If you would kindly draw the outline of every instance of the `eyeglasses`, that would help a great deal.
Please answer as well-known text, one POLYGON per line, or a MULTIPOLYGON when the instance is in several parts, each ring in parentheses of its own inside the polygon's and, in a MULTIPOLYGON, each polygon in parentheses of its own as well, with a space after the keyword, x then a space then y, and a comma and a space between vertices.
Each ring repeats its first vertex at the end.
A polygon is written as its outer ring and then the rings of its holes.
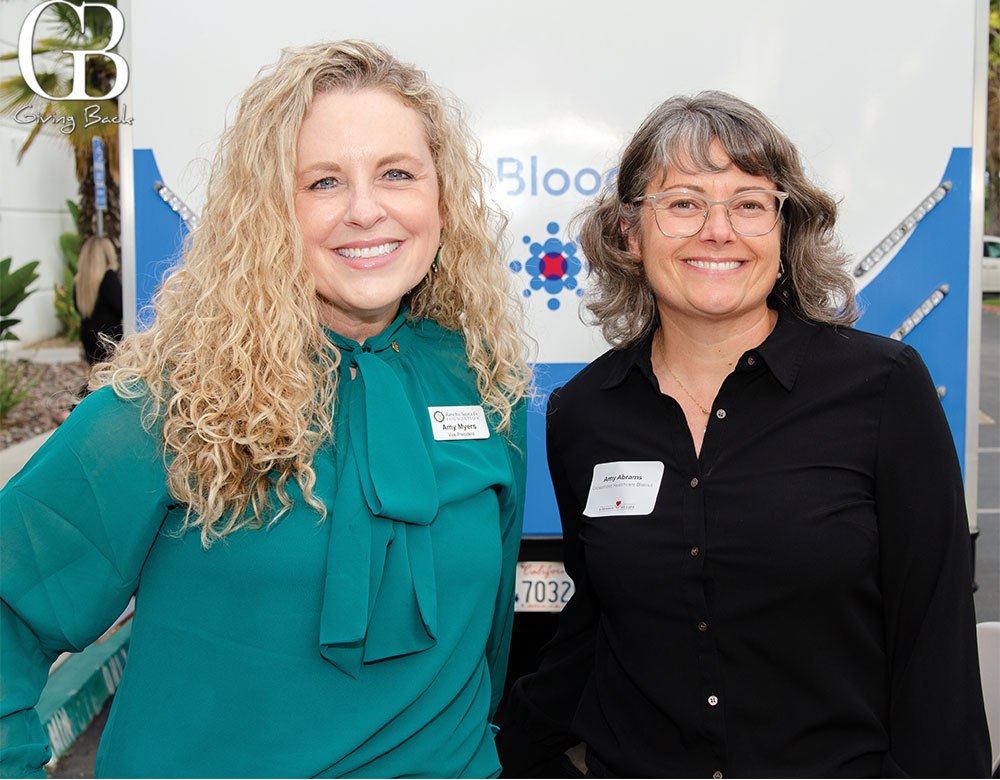
POLYGON ((783 192, 763 190, 748 190, 721 201, 712 201, 694 193, 683 191, 671 191, 646 195, 634 200, 636 204, 648 199, 652 207, 657 225, 661 233, 667 237, 684 238, 696 235, 705 226, 711 206, 722 205, 733 229, 738 234, 749 237, 765 235, 771 231, 777 223, 783 203, 790 196, 783 192))

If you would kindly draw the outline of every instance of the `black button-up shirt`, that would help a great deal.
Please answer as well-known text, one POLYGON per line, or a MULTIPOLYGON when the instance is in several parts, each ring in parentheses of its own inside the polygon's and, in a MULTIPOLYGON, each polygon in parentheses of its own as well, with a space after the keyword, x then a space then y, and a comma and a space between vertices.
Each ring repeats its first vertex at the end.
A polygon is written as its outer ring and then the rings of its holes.
POLYGON ((854 330, 807 323, 783 310, 769 339, 741 357, 714 401, 699 457, 678 402, 660 392, 650 361, 651 340, 600 357, 549 399, 548 460, 563 523, 565 564, 577 587, 537 673, 516 683, 498 741, 505 767, 514 775, 568 745, 584 740, 601 771, 628 776, 872 776, 900 774, 968 777, 989 774, 989 746, 979 677, 962 479, 950 432, 930 377, 915 350, 903 344, 854 330), (598 465, 634 461, 664 465, 654 507, 648 514, 585 512, 598 465))

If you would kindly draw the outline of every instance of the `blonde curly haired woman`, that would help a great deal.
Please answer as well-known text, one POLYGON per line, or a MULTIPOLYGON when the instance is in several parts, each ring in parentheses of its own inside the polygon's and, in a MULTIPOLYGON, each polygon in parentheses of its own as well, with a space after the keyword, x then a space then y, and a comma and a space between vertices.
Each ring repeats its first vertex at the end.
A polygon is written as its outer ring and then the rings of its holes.
POLYGON ((349 41, 288 50, 250 86, 216 159, 201 227, 157 296, 155 326, 124 341, 114 359, 97 371, 94 391, 2 493, 5 770, 39 772, 49 753, 33 708, 54 654, 91 643, 136 593, 129 658, 102 741, 96 772, 110 776, 488 776, 500 772, 490 720, 502 690, 512 616, 512 581, 521 528, 524 476, 524 400, 528 379, 519 324, 498 241, 503 219, 487 205, 478 150, 454 104, 423 75, 373 44, 349 41))

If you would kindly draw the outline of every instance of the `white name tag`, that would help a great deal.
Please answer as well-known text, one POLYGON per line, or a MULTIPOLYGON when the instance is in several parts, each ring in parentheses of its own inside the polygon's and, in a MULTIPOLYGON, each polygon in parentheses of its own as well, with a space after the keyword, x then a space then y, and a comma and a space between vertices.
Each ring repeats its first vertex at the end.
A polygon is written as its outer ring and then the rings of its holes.
POLYGON ((440 441, 476 439, 489 439, 490 433, 482 406, 471 405, 469 406, 437 406, 427 407, 435 440, 440 441))
POLYGON ((589 517, 600 517, 618 514, 635 515, 649 515, 654 508, 665 465, 658 461, 621 461, 594 465, 592 481, 584 514, 589 517))

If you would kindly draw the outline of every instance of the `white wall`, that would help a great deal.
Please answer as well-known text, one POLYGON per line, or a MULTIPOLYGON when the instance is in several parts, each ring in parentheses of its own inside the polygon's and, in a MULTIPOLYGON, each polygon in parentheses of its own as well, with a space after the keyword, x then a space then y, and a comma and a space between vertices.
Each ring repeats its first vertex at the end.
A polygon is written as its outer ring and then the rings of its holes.
MULTIPOLYGON (((32 260, 39 260, 39 278, 34 285, 35 292, 20 304, 15 314, 22 322, 13 329, 23 345, 56 335, 60 328, 53 305, 53 283, 61 279, 64 262, 58 243, 60 233, 75 230, 64 201, 78 197, 72 150, 60 133, 46 126, 38 136, 20 164, 17 163, 17 153, 32 128, 31 124, 19 124, 9 115, 0 118, 0 258, 11 256, 13 268, 32 260)), ((22 20, 40 0, 3 0, 0 4, 0 53, 16 51, 18 33, 22 20)), ((0 80, 18 75, 17 60, 0 61, 0 80)))

